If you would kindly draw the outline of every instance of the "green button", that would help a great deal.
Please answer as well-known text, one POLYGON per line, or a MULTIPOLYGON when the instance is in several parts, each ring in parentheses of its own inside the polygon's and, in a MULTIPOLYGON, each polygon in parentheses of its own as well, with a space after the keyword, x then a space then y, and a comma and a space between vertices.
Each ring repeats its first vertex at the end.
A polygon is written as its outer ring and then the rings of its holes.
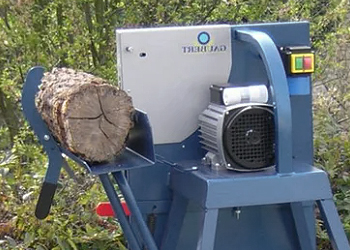
POLYGON ((303 57, 296 57, 295 60, 295 69, 298 70, 303 70, 303 57))

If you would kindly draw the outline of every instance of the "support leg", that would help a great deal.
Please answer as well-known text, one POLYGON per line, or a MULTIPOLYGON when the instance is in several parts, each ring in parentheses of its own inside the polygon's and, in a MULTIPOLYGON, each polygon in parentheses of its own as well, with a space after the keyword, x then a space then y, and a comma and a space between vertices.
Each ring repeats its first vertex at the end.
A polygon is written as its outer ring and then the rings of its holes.
POLYGON ((127 241, 130 247, 130 250, 141 250, 139 244, 136 239, 135 235, 131 228, 123 209, 117 194, 110 179, 109 178, 108 174, 103 174, 99 176, 103 186, 109 199, 112 206, 113 210, 117 217, 122 228, 127 241))
POLYGON ((303 206, 301 202, 294 202, 296 203, 291 203, 291 208, 296 228, 301 249, 302 250, 306 250, 315 249, 311 235, 309 231, 309 228, 307 223, 307 219, 308 215, 306 214, 305 213, 303 206))
POLYGON ((119 187, 119 188, 123 195, 128 207, 129 207, 131 214, 135 219, 135 222, 137 225, 140 233, 147 249, 148 250, 156 250, 158 249, 155 242, 153 237, 149 230, 137 205, 137 203, 135 199, 131 189, 123 173, 124 172, 118 171, 120 172, 116 172, 112 173, 119 187))
POLYGON ((188 202, 185 198, 180 195, 175 194, 173 199, 171 208, 170 212, 168 216, 168 220, 163 238, 161 250, 175 250, 179 239, 182 226, 186 212, 188 204, 188 202))
POLYGON ((214 248, 216 232, 217 221, 218 217, 218 209, 206 209, 202 211, 201 218, 201 229, 198 240, 197 245, 197 250, 213 250, 214 248))
POLYGON ((322 218, 325 224, 333 249, 338 250, 348 250, 350 249, 348 240, 344 231, 343 226, 341 222, 335 205, 333 200, 331 199, 327 199, 325 200, 318 200, 317 203, 321 213, 322 218))

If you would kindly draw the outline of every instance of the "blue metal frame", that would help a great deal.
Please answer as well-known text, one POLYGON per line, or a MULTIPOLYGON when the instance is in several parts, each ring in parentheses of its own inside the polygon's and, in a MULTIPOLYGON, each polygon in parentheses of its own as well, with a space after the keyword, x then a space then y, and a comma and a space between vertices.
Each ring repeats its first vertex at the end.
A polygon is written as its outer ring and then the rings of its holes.
POLYGON ((122 226, 123 231, 129 245, 130 249, 134 250, 141 250, 140 244, 137 239, 134 232, 129 224, 129 222, 127 216, 126 216, 122 206, 120 200, 110 179, 108 174, 101 174, 99 176, 106 193, 111 204, 114 212, 119 221, 122 226))
POLYGON ((35 106, 35 96, 38 90, 41 79, 44 73, 44 69, 41 67, 34 67, 28 72, 22 94, 22 105, 24 114, 27 120, 35 132, 39 140, 47 154, 49 159, 48 167, 46 173, 44 180, 42 189, 45 193, 41 192, 35 213, 38 218, 42 219, 46 217, 49 212, 54 194, 57 187, 59 176, 63 162, 63 158, 59 147, 51 135, 46 124, 43 121, 35 106))
MULTIPOLYGON (((289 203, 292 211, 298 235, 300 247, 304 250, 314 249, 314 240, 307 224, 307 218, 308 214, 304 213, 302 202, 313 201, 317 201, 322 213, 322 218, 325 220, 331 241, 334 249, 350 249, 343 229, 332 199, 332 194, 327 175, 325 172, 304 164, 294 164, 295 173, 291 175, 280 174, 273 171, 261 173, 242 174, 238 173, 233 174, 226 171, 213 171, 207 166, 197 163, 198 171, 184 171, 178 168, 174 168, 172 172, 172 176, 170 184, 175 193, 174 199, 181 199, 182 202, 174 202, 171 209, 170 216, 176 218, 176 212, 182 215, 187 205, 186 201, 192 201, 202 207, 202 233, 205 237, 200 236, 197 244, 203 246, 199 249, 215 249, 213 248, 205 248, 204 246, 212 246, 215 239, 215 224, 217 220, 217 213, 219 209, 226 208, 289 203), (207 226, 211 229, 211 233, 207 234, 207 226), (188 183, 191 183, 191 189, 188 188, 188 183), (233 192, 233 190, 239 190, 239 192, 233 192)), ((177 222, 169 222, 169 226, 172 230, 171 234, 178 235, 182 225, 177 222)), ((184 169, 190 169, 194 164, 180 166, 184 169)), ((172 245, 166 241, 164 245, 172 245)), ((167 240, 174 242, 171 238, 167 240)), ((176 219, 181 221, 181 217, 176 219)))
POLYGON ((113 172, 113 176, 117 183, 121 192, 123 195, 129 208, 131 213, 134 217, 140 233, 147 249, 152 250, 156 250, 158 249, 153 239, 153 237, 144 221, 144 220, 129 185, 123 173, 124 172, 117 171, 119 172, 113 172))
POLYGON ((333 199, 322 199, 317 201, 318 206, 320 210, 322 218, 323 218, 333 249, 338 250, 343 250, 350 249, 348 240, 344 232, 342 224, 338 215, 336 207, 334 203, 333 199))
MULTIPOLYGON (((199 146, 198 134, 194 133, 182 143, 153 146, 151 128, 146 114, 137 110, 134 117, 135 126, 130 133, 126 150, 113 163, 94 165, 84 161, 61 146, 56 142, 36 109, 34 101, 44 70, 41 66, 29 70, 23 89, 22 98, 23 111, 29 123, 37 135, 49 158, 49 163, 35 214, 39 218, 45 218, 49 212, 61 168, 64 163, 63 153, 87 169, 90 173, 98 175, 124 232, 130 249, 135 250, 147 249, 154 250, 198 249, 202 250, 223 249, 231 249, 237 243, 241 249, 256 249, 257 245, 244 241, 234 241, 226 237, 230 244, 224 242, 221 235, 227 234, 228 226, 232 226, 236 230, 246 229, 255 222, 244 216, 241 223, 238 216, 241 209, 261 220, 258 214, 263 212, 272 217, 268 219, 276 224, 268 233, 274 234, 283 228, 288 232, 273 236, 277 244, 268 243, 257 247, 272 249, 298 249, 307 250, 316 248, 313 212, 314 201, 318 205, 334 249, 345 250, 350 248, 333 200, 328 178, 325 172, 312 167, 312 144, 311 87, 309 76, 287 76, 278 49, 289 43, 293 35, 281 35, 277 43, 273 35, 297 31, 300 36, 292 42, 304 44, 309 42, 307 22, 300 23, 244 25, 232 27, 232 45, 239 58, 247 64, 253 63, 256 71, 252 76, 261 81, 266 80, 272 95, 271 103, 274 107, 276 130, 276 169, 257 173, 237 173, 224 170, 213 170, 199 161, 205 152, 199 146), (115 180, 131 212, 131 218, 126 217, 111 178, 115 180), (156 225, 156 232, 152 235, 145 221, 145 216, 155 213, 160 220, 156 225), (279 237, 287 241, 288 237, 300 242, 280 242, 279 237), (292 228, 289 224, 294 224, 295 236, 289 236, 292 228), (231 220, 230 209, 236 216, 235 220, 231 220), (244 53, 254 54, 246 60, 244 53), (299 119, 304 120, 304 125, 295 121, 299 119), (273 217, 282 217, 282 221, 273 217), (145 182, 149 188, 145 189, 145 182)), ((238 73, 242 71, 242 65, 234 64, 230 80, 232 84, 244 81, 246 76, 238 73)))
POLYGON ((289 173, 293 172, 292 163, 292 119, 290 102, 288 86, 285 69, 279 53, 275 44, 271 38, 266 33, 258 31, 239 29, 235 30, 235 38, 241 41, 251 44, 259 53, 265 66, 271 90, 273 103, 274 107, 276 135, 275 134, 277 148, 276 149, 276 165, 279 173, 289 173))
POLYGON ((200 231, 195 244, 197 249, 206 249, 211 250, 215 248, 217 222, 219 209, 232 208, 238 210, 242 207, 278 204, 289 204, 293 218, 299 242, 299 249, 306 250, 315 249, 315 236, 310 228, 310 210, 303 206, 309 202, 316 201, 320 209, 328 231, 334 249, 350 249, 348 242, 332 199, 332 194, 328 178, 326 173, 305 163, 297 162, 292 160, 292 115, 287 78, 281 58, 276 45, 269 35, 263 32, 253 30, 233 28, 234 39, 247 43, 258 52, 265 67, 272 95, 272 101, 275 109, 276 139, 276 170, 253 173, 235 173, 224 170, 213 170, 199 161, 179 163, 171 170, 170 188, 174 191, 174 198, 167 227, 167 233, 172 228, 173 237, 166 233, 163 245, 170 248, 164 249, 179 249, 174 245, 184 227, 181 223, 174 221, 174 217, 179 221, 184 222, 184 215, 188 205, 188 200, 200 206, 199 215, 200 231), (199 171, 186 171, 193 168, 199 171))
POLYGON ((196 164, 184 164, 178 167, 172 169, 170 184, 171 188, 184 197, 207 209, 237 207, 274 204, 289 203, 332 198, 332 194, 329 184, 327 174, 323 171, 305 164, 294 163, 295 172, 290 175, 279 174, 272 170, 262 172, 241 174, 229 172, 225 170, 221 171, 214 171, 199 162, 196 164), (191 171, 183 172, 181 168, 187 169, 195 165, 200 169, 197 171, 191 171), (232 190, 239 190, 239 192, 232 192, 232 190), (192 183, 190 189, 188 183, 192 183))

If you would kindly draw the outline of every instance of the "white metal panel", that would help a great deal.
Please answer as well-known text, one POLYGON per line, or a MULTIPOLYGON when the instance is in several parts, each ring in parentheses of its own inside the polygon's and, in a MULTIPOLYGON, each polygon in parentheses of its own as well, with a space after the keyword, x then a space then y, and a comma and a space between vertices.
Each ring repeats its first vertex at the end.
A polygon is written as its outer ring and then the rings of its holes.
POLYGON ((152 126, 155 144, 172 143, 181 142, 193 133, 198 127, 198 115, 209 105, 209 85, 227 83, 231 67, 231 31, 229 25, 211 25, 209 26, 196 26, 117 30, 117 55, 120 86, 131 95, 135 107, 147 112, 152 126), (201 40, 197 36, 203 32, 207 32, 204 36, 209 35, 210 39, 207 44, 200 44, 201 40))

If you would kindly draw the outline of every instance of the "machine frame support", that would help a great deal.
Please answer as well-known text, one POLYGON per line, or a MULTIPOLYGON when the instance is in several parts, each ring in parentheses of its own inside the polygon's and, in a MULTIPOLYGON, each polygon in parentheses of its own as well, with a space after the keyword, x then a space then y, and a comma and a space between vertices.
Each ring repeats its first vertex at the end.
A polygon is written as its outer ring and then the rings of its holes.
POLYGON ((300 243, 301 250, 305 250, 312 249, 313 247, 313 240, 309 231, 308 228, 306 215, 304 210, 302 202, 292 202, 290 204, 292 212, 295 225, 299 240, 299 245, 300 243))
POLYGON ((318 206, 319 208, 329 236, 333 249, 338 250, 345 250, 350 249, 348 241, 341 222, 335 205, 333 199, 322 199, 317 201, 318 206))

